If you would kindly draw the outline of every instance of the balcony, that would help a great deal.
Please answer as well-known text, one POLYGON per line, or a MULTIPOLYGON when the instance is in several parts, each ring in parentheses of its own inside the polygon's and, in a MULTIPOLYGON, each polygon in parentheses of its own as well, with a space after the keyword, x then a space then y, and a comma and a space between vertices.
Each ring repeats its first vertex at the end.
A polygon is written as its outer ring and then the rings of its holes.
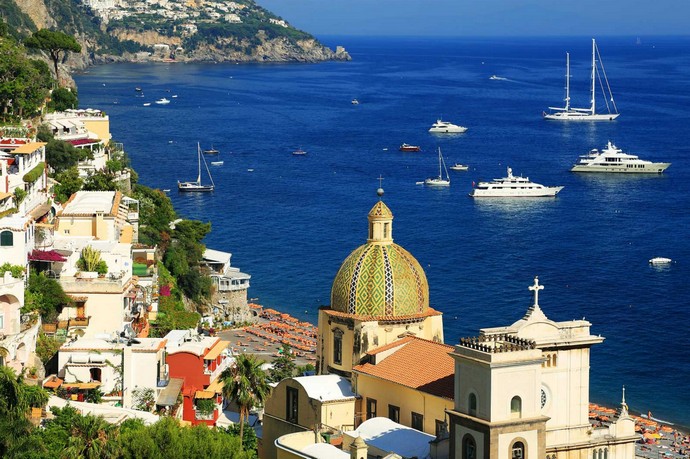
POLYGON ((230 366, 233 360, 233 359, 227 357, 222 360, 220 365, 216 369, 212 371, 205 369, 204 373, 209 375, 209 381, 212 382, 216 380, 224 370, 230 366))
POLYGON ((85 277, 83 272, 80 276, 61 276, 60 283, 66 293, 81 293, 85 292, 94 293, 123 293, 124 287, 131 277, 122 271, 121 273, 110 273, 105 277, 85 277))

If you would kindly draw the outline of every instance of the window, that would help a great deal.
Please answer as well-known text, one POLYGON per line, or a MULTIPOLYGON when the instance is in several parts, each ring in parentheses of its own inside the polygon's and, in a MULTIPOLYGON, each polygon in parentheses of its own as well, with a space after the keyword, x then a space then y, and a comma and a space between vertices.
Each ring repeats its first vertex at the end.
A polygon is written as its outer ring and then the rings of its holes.
POLYGON ((476 459, 476 444, 474 439, 471 434, 466 434, 463 439, 462 446, 462 459, 476 459))
POLYGON ((298 417, 298 390, 295 388, 287 387, 286 408, 286 421, 293 423, 297 423, 298 417))
POLYGON ((336 364, 342 364, 342 338, 343 332, 339 329, 335 329, 333 336, 333 362, 336 364))
POLYGON ((0 314, 0 329, 4 329, 4 314, 0 314))
POLYGON ((388 414, 389 419, 397 423, 401 422, 400 421, 400 408, 397 406, 392 405, 388 405, 389 416, 388 414))
POLYGON ((384 238, 389 238, 390 236, 390 223, 384 223, 384 238))
POLYGON ((377 409, 377 402, 375 399, 367 398, 367 417, 365 418, 370 419, 376 417, 377 409))
POLYGON ((99 368, 92 368, 89 370, 90 376, 90 380, 93 381, 101 381, 101 369, 99 368))
POLYGON ((468 413, 472 416, 476 416, 477 408, 477 398, 475 394, 474 393, 470 393, 468 399, 468 413))
POLYGON ((412 424, 411 427, 417 430, 422 431, 423 431, 424 425, 424 417, 423 415, 418 413, 412 412, 411 416, 412 420, 412 424))
POLYGON ((521 398, 518 396, 516 396, 512 398, 511 403, 511 418, 521 418, 521 407, 522 409, 521 398))
POLYGON ((446 436, 444 435, 448 432, 447 425, 443 420, 436 419, 435 422, 435 435, 438 437, 446 436))
POLYGON ((13 234, 11 231, 8 230, 0 232, 0 246, 13 246, 13 234))
POLYGON ((524 456, 525 448, 523 443, 518 441, 514 443, 511 450, 512 450, 511 455, 511 459, 524 459, 525 455, 524 456))

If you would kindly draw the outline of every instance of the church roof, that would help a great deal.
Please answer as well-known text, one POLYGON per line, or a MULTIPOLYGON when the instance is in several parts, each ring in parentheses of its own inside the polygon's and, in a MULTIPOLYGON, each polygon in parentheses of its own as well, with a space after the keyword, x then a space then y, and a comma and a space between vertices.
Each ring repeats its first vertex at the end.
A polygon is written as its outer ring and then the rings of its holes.
POLYGON ((429 306, 427 277, 420 264, 408 251, 396 244, 383 245, 367 243, 354 250, 344 261, 334 280, 331 295, 331 306, 333 310, 354 314, 378 317, 393 317, 425 313, 429 306))
POLYGON ((454 399, 454 360, 450 355, 455 347, 432 341, 410 336, 406 337, 368 353, 369 363, 358 365, 352 369, 357 373, 369 375, 437 396, 449 399, 454 399))

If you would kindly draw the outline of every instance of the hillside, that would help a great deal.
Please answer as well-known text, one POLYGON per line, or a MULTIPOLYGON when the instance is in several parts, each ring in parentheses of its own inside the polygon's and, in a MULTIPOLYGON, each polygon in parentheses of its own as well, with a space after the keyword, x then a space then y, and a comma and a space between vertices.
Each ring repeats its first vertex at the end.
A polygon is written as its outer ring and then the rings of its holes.
POLYGON ((162 61, 311 62, 327 60, 350 60, 349 54, 340 47, 334 51, 324 46, 308 33, 296 29, 284 20, 258 5, 252 0, 221 1, 211 0, 78 0, 0 0, 0 5, 10 29, 25 35, 42 28, 56 29, 75 36, 83 48, 81 55, 72 54, 66 64, 73 68, 80 68, 90 64, 117 60, 136 61, 162 61))

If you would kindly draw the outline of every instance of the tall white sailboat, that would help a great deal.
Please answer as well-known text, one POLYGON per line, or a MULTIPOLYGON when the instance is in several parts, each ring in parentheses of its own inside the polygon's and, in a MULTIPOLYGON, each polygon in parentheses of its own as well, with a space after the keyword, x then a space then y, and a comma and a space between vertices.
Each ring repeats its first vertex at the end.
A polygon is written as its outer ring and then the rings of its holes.
POLYGON ((424 185, 433 186, 450 186, 450 180, 449 175, 442 156, 440 147, 438 148, 439 160, 439 175, 436 177, 428 178, 424 180, 424 185), (445 170, 445 179, 443 176, 443 170, 445 170))
POLYGON ((192 182, 182 182, 178 181, 178 190, 182 192, 207 192, 214 191, 215 186, 209 169, 205 159, 200 148, 200 144, 198 142, 198 176, 196 181, 192 182), (212 183, 209 185, 205 185, 201 183, 201 166, 202 160, 205 167, 209 178, 212 183))
POLYGON ((566 79, 564 107, 549 107, 549 113, 543 112, 543 118, 549 120, 572 121, 608 121, 616 119, 619 115, 604 68, 595 40, 596 39, 592 39, 592 59, 591 82, 591 106, 588 108, 574 108, 570 106, 570 64, 569 53, 566 53, 566 79), (596 91, 597 81, 604 96, 605 103, 608 113, 597 114, 596 109, 596 91))

